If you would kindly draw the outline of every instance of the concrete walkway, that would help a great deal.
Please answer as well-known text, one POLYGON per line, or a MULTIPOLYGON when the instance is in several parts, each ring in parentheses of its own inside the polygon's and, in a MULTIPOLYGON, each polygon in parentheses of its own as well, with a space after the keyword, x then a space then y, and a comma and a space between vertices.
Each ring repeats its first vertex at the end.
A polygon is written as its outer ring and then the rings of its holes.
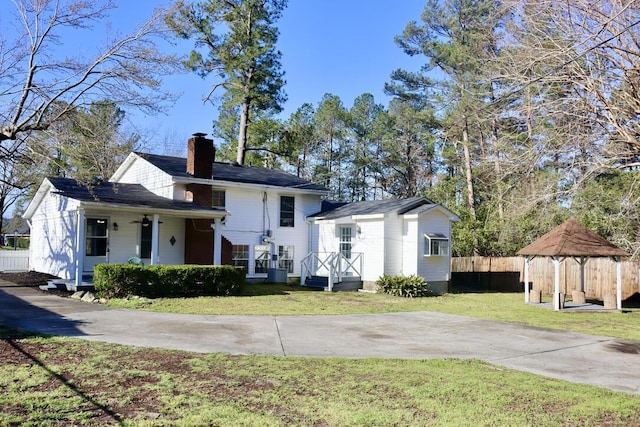
POLYGON ((640 342, 496 322, 430 312, 418 312, 366 315, 322 316, 227 316, 166 314, 129 310, 117 310, 47 294, 29 288, 0 285, 0 321, 5 325, 37 332, 121 344, 193 351, 288 356, 402 358, 411 359, 436 358, 474 358, 515 369, 574 382, 589 384, 640 395, 640 342))

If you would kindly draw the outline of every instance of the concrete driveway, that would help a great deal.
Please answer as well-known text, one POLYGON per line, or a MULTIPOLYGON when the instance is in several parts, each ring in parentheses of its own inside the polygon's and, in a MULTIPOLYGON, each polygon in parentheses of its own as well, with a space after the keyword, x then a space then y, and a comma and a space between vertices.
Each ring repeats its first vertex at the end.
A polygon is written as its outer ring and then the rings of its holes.
POLYGON ((640 342, 525 326, 430 312, 418 312, 366 315, 316 316, 233 316, 183 315, 112 309, 43 293, 37 290, 15 286, 0 285, 0 321, 5 325, 37 332, 121 344, 202 352, 217 352, 235 354, 256 354, 286 356, 403 358, 410 359, 439 358, 474 358, 511 368, 569 381, 589 384, 640 395, 640 342))

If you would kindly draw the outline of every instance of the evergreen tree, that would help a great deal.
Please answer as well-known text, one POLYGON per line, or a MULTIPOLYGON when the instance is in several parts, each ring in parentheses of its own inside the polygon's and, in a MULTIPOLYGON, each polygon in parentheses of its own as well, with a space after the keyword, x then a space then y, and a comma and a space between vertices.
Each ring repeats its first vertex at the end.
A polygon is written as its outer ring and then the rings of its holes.
MULTIPOLYGON (((191 4, 182 1, 178 2, 173 13, 167 17, 167 22, 179 38, 195 40, 195 48, 185 62, 187 68, 197 73, 203 78, 213 74, 217 80, 204 99, 212 101, 214 93, 219 89, 223 91, 221 103, 223 111, 228 114, 237 110, 238 118, 238 129, 236 162, 244 165, 248 139, 248 132, 251 121, 259 113, 268 114, 280 112, 286 97, 283 91, 284 81, 280 60, 281 54, 276 48, 278 31, 274 24, 279 18, 288 0, 209 0, 201 3, 191 4)), ((228 120, 227 115, 221 115, 219 120, 228 120)))

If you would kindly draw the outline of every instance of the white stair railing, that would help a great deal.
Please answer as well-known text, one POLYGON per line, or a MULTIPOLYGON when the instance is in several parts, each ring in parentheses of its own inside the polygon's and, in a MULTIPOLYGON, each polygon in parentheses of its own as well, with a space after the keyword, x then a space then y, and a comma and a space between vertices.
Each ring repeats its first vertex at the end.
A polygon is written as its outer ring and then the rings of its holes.
POLYGON ((315 275, 327 277, 327 290, 332 291, 334 284, 342 282, 345 275, 350 276, 361 277, 363 269, 363 253, 352 253, 352 258, 346 258, 340 252, 324 253, 312 253, 306 255, 301 262, 301 284, 305 283, 307 279, 315 275))

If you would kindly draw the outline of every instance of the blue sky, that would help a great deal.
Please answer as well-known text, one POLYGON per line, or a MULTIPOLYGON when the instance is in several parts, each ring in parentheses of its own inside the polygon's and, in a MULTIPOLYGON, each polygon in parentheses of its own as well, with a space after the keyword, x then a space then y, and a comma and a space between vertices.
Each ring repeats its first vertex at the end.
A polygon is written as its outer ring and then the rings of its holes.
MULTIPOLYGON (((397 68, 418 69, 424 59, 412 58, 402 52, 395 44, 394 37, 401 33, 409 20, 418 20, 426 2, 422 0, 402 0, 394 2, 371 0, 291 0, 278 24, 280 32, 279 43, 287 83, 285 87, 288 99, 281 117, 286 118, 304 103, 308 102, 316 106, 326 92, 340 97, 346 108, 350 107, 357 96, 367 92, 372 93, 377 102, 387 105, 388 101, 383 92, 384 83, 388 81, 390 73, 397 68)), ((217 113, 217 108, 210 104, 203 104, 201 100, 213 84, 213 78, 204 80, 193 74, 173 77, 166 81, 170 88, 183 93, 168 115, 135 120, 143 127, 144 132, 157 141, 168 139, 176 142, 176 147, 170 147, 165 143, 156 142, 155 147, 144 147, 156 151, 175 151, 183 148, 185 139, 195 131, 211 133, 213 119, 217 113)), ((157 2, 122 2, 121 12, 128 10, 148 10, 149 5, 157 2)), ((183 45, 186 50, 194 46, 190 42, 183 45)), ((132 16, 141 16, 134 11, 132 16)))
MULTIPOLYGON (((289 5, 277 23, 280 33, 278 45, 282 53, 282 63, 287 83, 284 88, 288 96, 281 118, 286 119, 305 102, 316 106, 326 92, 340 97, 345 107, 351 107, 355 98, 364 93, 372 93, 377 102, 387 105, 389 99, 383 95, 383 88, 393 70, 399 68, 417 70, 422 64, 425 58, 411 58, 395 45, 394 37, 400 34, 409 21, 419 19, 426 0, 398 0, 394 2, 375 0, 289 0, 289 5)), ((213 120, 217 114, 217 107, 208 103, 203 105, 202 99, 215 82, 214 78, 202 79, 194 74, 181 74, 164 79, 165 88, 181 95, 177 102, 164 116, 143 116, 141 112, 129 111, 128 117, 146 143, 139 149, 170 154, 182 154, 186 138, 196 131, 211 134, 213 120)), ((72 55, 85 50, 89 51, 115 31, 130 32, 150 17, 152 9, 166 5, 168 0, 115 0, 119 6, 105 22, 96 23, 94 30, 75 39, 65 38, 62 50, 72 49, 72 55)), ((0 0, 0 21, 9 24, 13 16, 8 11, 15 8, 11 0, 0 0)), ((193 46, 191 41, 180 43, 180 53, 187 54, 193 46)))

